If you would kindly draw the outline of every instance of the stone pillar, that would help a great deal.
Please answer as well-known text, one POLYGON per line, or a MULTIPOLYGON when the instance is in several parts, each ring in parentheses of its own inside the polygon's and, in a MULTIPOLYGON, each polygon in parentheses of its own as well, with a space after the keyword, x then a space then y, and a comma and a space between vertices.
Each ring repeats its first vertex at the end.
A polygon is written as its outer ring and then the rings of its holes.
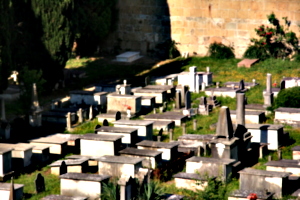
POLYGON ((205 86, 206 88, 205 82, 202 82, 201 87, 201 91, 205 91, 205 86))
POLYGON ((194 92, 195 92, 196 84, 195 85, 196 81, 196 67, 194 66, 190 67, 189 68, 189 80, 190 78, 189 83, 189 91, 194 92))
POLYGON ((172 142, 173 140, 173 131, 175 130, 171 129, 169 131, 169 141, 172 142))
POLYGON ((67 130, 71 130, 71 114, 72 113, 68 112, 66 118, 66 122, 67 130))
POLYGON ((193 130, 197 130, 197 120, 195 118, 193 121, 193 130))
POLYGON ((161 136, 157 136, 157 141, 160 142, 161 142, 161 136))
POLYGON ((175 100, 176 101, 175 104, 176 109, 180 109, 181 107, 181 92, 180 91, 176 91, 176 95, 175 100))
POLYGON ((90 106, 89 113, 89 120, 92 120, 93 118, 93 108, 94 107, 90 106))
POLYGON ((79 123, 83 123, 83 116, 82 112, 83 114, 82 108, 79 108, 78 113, 78 119, 79 123))
POLYGON ((236 124, 240 124, 244 126, 245 126, 245 102, 244 104, 245 98, 245 93, 238 93, 236 94, 237 102, 236 119, 236 124))
POLYGON ((197 93, 199 93, 200 83, 199 84, 200 79, 199 81, 199 77, 196 73, 196 79, 195 88, 196 86, 195 91, 197 93))
POLYGON ((267 75, 266 88, 266 93, 264 95, 264 107, 266 108, 270 106, 272 106, 273 102, 272 84, 272 75, 268 73, 267 75))
POLYGON ((185 135, 186 133, 186 124, 184 122, 182 125, 182 135, 185 135))
POLYGON ((1 120, 5 121, 6 119, 5 104, 4 96, 3 98, 2 96, 1 103, 1 120))

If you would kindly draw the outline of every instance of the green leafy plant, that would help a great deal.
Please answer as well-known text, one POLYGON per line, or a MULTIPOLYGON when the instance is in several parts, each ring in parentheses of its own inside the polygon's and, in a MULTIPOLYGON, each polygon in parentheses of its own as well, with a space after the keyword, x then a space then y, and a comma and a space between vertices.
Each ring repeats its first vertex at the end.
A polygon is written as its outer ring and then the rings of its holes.
POLYGON ((271 57, 284 59, 288 57, 292 57, 293 55, 297 54, 299 50, 298 43, 298 39, 295 33, 289 30, 290 25, 292 21, 289 21, 287 17, 283 17, 284 25, 281 25, 279 21, 276 17, 274 13, 267 16, 270 25, 267 26, 263 24, 254 30, 259 38, 252 38, 251 41, 252 43, 244 53, 244 57, 251 58, 258 58, 263 60, 271 57))
POLYGON ((294 87, 290 88, 284 89, 279 92, 277 97, 275 100, 275 108, 281 107, 285 107, 300 108, 300 87, 294 87))
POLYGON ((103 189, 101 195, 101 199, 106 200, 119 200, 120 198, 120 190, 119 185, 115 182, 117 181, 110 181, 107 183, 103 183, 103 189))
POLYGON ((208 48, 208 53, 211 58, 222 59, 227 59, 234 58, 235 56, 234 51, 233 53, 234 49, 232 46, 227 46, 221 43, 213 42, 215 43, 211 43, 208 48))

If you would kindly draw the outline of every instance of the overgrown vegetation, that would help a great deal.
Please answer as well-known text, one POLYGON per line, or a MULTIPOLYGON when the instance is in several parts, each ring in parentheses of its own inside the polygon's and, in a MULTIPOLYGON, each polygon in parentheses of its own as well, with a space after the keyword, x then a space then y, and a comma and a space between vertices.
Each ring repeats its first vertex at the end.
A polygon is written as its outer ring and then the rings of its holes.
POLYGON ((295 33, 289 30, 290 25, 292 21, 289 21, 287 17, 283 17, 284 25, 281 25, 279 20, 274 13, 268 15, 267 16, 270 25, 265 25, 263 24, 254 30, 259 38, 252 38, 251 41, 252 43, 244 53, 244 57, 249 58, 258 58, 262 60, 269 58, 276 58, 285 59, 292 58, 293 56, 298 54, 299 50, 298 43, 298 39, 295 33))
POLYGON ((291 87, 293 88, 289 88, 281 90, 280 91, 276 99, 275 98, 275 103, 274 108, 283 107, 289 107, 296 108, 300 108, 300 87, 291 87))
POLYGON ((233 53, 234 49, 232 46, 227 46, 221 43, 219 43, 215 42, 210 44, 208 49, 208 53, 211 58, 220 59, 228 59, 235 58, 234 51, 233 53))

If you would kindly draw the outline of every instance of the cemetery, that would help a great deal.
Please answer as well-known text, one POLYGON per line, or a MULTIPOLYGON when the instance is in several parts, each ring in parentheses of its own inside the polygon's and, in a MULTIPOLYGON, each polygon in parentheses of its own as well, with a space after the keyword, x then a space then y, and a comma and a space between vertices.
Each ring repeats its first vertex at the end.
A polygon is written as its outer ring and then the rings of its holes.
MULTIPOLYGON (((275 37, 297 37, 292 34, 279 34, 275 16, 272 14, 267 17, 273 28, 262 25, 254 31, 264 40, 251 39, 250 41, 266 52, 249 59, 250 46, 245 52, 245 56, 235 57, 233 46, 226 46, 228 38, 237 41, 227 36, 221 40, 212 37, 202 38, 205 44, 209 41, 207 55, 203 56, 189 50, 195 48, 190 40, 182 39, 183 49, 179 52, 179 44, 172 37, 171 43, 153 44, 170 36, 150 33, 143 36, 138 34, 144 23, 144 19, 151 19, 148 15, 141 16, 140 26, 134 27, 136 41, 132 43, 131 25, 120 27, 128 32, 129 38, 115 40, 110 51, 95 42, 94 47, 84 46, 84 42, 92 43, 83 32, 94 32, 90 29, 91 24, 86 25, 73 21, 79 30, 75 35, 69 34, 74 38, 73 51, 50 62, 46 56, 39 58, 46 61, 39 72, 36 67, 14 70, 9 77, 2 76, 8 85, 0 79, 1 116, 0 121, 0 200, 153 200, 157 199, 170 200, 226 199, 230 200, 249 199, 300 199, 300 96, 297 91, 300 85, 299 62, 298 48, 297 38, 281 40, 286 49, 280 51, 273 46, 275 37), (83 52, 90 48, 95 53, 85 54, 94 56, 86 58, 83 52), (221 50, 212 50, 213 46, 222 47, 221 50), (215 57, 218 52, 224 58, 215 57), (60 60, 62 70, 57 67, 60 60), (285 92, 291 95, 287 97, 285 92), (264 55, 269 57, 258 57, 264 55)), ((7 51, 0 35, 0 69, 9 74, 1 64, 6 61, 2 54, 2 48, 7 51)), ((78 13, 91 15, 85 18, 91 20, 94 13, 90 9, 92 13, 80 12, 74 14, 74 18, 82 17, 78 13)), ((71 47, 71 43, 54 51, 56 55, 63 54, 62 49, 71 47)), ((35 50, 22 48, 16 55, 32 51, 39 56, 35 50)), ((16 66, 36 63, 25 59, 16 66)), ((125 21, 129 24, 133 22, 126 18, 120 18, 121 24, 125 21)), ((223 27, 222 20, 212 25, 223 27)), ((211 13, 213 3, 207 6, 211 17, 211 13)), ((116 35, 112 35, 106 39, 108 43, 116 35)), ((238 38, 237 43, 245 39, 238 38)), ((195 18, 188 18, 189 23, 195 18)), ((103 23, 111 20, 103 19, 103 23)), ((4 26, 0 19, 0 27, 4 26)), ((284 18, 287 26, 289 21, 284 18)), ((58 6, 53 9, 62 9, 58 6)))

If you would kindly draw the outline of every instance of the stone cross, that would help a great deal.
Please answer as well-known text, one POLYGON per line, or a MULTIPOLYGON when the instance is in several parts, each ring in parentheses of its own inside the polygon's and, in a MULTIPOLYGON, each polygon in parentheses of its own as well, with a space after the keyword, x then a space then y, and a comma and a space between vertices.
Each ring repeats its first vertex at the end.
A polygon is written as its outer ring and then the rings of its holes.
POLYGON ((39 193, 45 191, 45 182, 44 177, 40 174, 42 173, 38 173, 36 177, 35 182, 36 193, 39 193))
POLYGON ((59 171, 60 171, 60 175, 67 173, 67 166, 65 162, 66 161, 62 161, 59 171))
POLYGON ((272 94, 272 76, 269 72, 267 75, 266 90, 266 92, 270 94, 271 92, 272 94))

